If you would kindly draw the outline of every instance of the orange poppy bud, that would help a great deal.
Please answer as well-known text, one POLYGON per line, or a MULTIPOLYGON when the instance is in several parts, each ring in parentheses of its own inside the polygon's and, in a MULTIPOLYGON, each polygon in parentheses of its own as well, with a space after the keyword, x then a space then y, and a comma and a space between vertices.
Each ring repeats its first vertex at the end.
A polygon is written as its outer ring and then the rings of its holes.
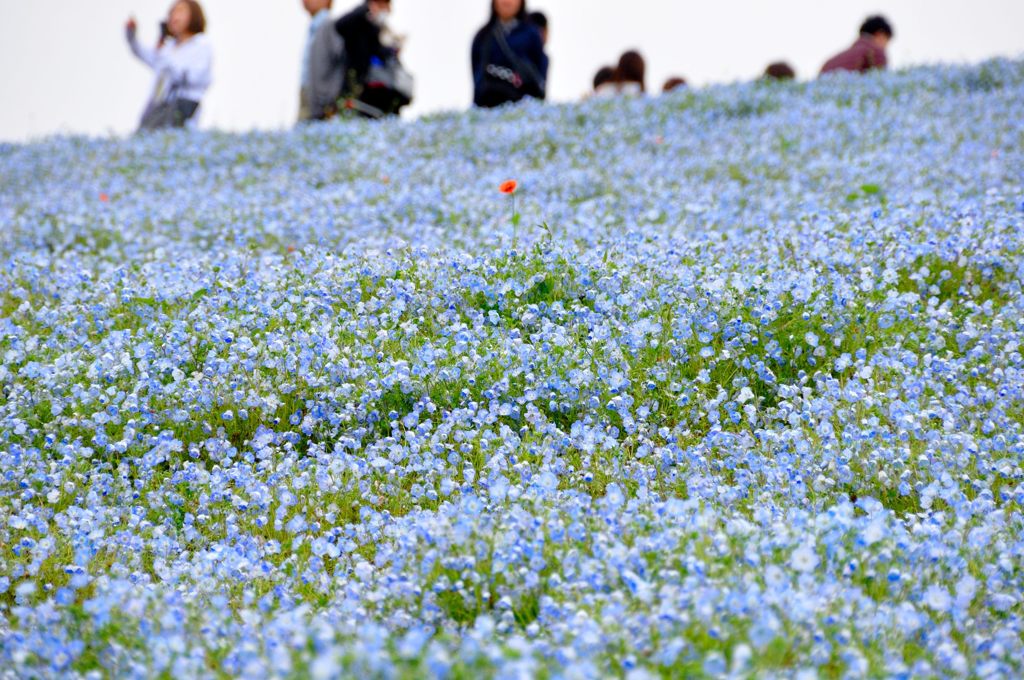
POLYGON ((518 186, 518 182, 515 180, 508 180, 499 185, 499 191, 504 194, 514 194, 517 190, 518 186))

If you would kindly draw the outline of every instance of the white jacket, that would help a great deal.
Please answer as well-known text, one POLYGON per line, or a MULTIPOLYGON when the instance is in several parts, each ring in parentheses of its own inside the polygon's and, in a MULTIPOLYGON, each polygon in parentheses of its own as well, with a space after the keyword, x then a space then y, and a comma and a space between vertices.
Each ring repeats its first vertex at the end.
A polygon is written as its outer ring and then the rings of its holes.
MULTIPOLYGON (((129 32, 127 38, 134 55, 155 71, 154 83, 147 108, 172 96, 199 103, 212 82, 212 49, 209 41, 204 34, 197 34, 180 45, 173 39, 168 39, 160 48, 148 48, 141 45, 134 32, 129 32)), ((193 116, 190 122, 194 123, 198 116, 193 116)))

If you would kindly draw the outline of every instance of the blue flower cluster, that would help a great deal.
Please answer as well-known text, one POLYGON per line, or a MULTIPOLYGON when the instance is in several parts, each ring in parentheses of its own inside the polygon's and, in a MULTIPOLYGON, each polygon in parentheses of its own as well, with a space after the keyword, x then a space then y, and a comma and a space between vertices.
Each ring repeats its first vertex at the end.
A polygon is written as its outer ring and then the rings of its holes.
POLYGON ((438 116, 413 123, 348 122, 275 134, 162 133, 126 140, 56 139, 0 149, 0 665, 21 677, 627 677, 1021 677, 1024 666, 1024 62, 996 61, 798 84, 745 84, 645 98, 438 116), (518 180, 516 211, 497 187, 509 177, 518 180))

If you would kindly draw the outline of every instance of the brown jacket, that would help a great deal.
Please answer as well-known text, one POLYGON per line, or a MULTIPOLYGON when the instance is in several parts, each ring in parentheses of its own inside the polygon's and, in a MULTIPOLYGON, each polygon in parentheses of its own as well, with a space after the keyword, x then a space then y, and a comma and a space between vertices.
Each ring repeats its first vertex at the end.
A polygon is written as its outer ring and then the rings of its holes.
POLYGON ((885 69, 887 65, 887 58, 885 50, 875 44, 871 36, 862 34, 859 39, 848 49, 836 55, 827 61, 821 70, 822 74, 837 71, 843 71, 866 72, 873 69, 885 69))

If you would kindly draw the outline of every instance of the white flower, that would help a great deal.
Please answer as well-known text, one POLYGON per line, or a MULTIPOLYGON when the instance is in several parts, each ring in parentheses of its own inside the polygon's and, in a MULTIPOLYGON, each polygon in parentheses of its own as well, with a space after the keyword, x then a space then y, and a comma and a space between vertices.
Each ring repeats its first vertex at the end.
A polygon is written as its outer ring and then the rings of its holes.
POLYGON ((938 585, 932 585, 925 591, 924 598, 925 605, 938 612, 945 612, 949 610, 952 603, 952 599, 947 589, 938 585))
POLYGON ((861 537, 866 545, 870 546, 881 540, 885 534, 885 526, 880 520, 873 520, 863 530, 861 533, 861 537))
POLYGON ((803 573, 807 573, 815 569, 819 563, 819 558, 812 546, 808 545, 802 545, 793 552, 791 556, 790 565, 793 569, 803 573))

